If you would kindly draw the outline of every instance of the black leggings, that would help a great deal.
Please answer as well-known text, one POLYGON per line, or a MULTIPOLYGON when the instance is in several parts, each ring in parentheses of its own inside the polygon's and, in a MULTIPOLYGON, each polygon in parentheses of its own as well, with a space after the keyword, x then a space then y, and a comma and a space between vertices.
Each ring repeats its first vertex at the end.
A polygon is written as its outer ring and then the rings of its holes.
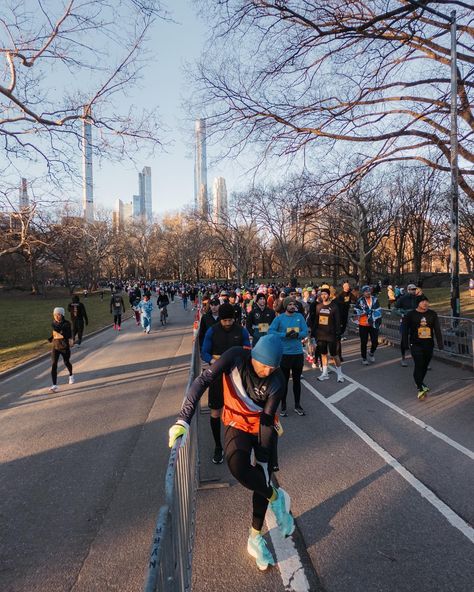
POLYGON ((114 324, 120 327, 121 325, 121 314, 114 314, 114 324))
POLYGON ((361 348, 361 355, 362 359, 366 359, 367 355, 367 347, 369 335, 370 335, 371 345, 370 353, 374 354, 377 348, 378 344, 378 329, 370 326, 359 326, 359 332, 361 348))
POLYGON ((414 363, 414 369, 413 376, 418 389, 421 390, 423 386, 423 382, 427 372, 429 364, 431 360, 433 353, 433 346, 425 347, 417 345, 411 345, 411 353, 414 363))
POLYGON ((78 343, 81 344, 84 330, 84 320, 82 319, 75 319, 77 320, 73 320, 72 325, 73 335, 73 339, 78 338, 78 343))
POLYGON ((293 382, 293 391, 295 402, 295 407, 300 406, 301 390, 301 377, 304 365, 304 358, 303 354, 287 354, 282 356, 280 366, 285 378, 285 388, 284 395, 282 398, 281 404, 282 408, 286 408, 286 403, 289 379, 291 374, 293 382))
POLYGON ((69 349, 63 351, 54 349, 53 348, 51 358, 52 356, 52 366, 51 370, 52 384, 56 386, 57 380, 57 369, 59 357, 62 356, 65 365, 69 372, 69 375, 72 375, 73 373, 72 365, 70 361, 70 355, 71 353, 69 349))
MULTIPOLYGON (((245 432, 231 426, 226 426, 225 431, 225 440, 224 447, 226 460, 231 474, 245 487, 253 492, 252 527, 257 530, 262 529, 266 511, 268 506, 268 499, 273 495, 273 490, 272 486, 268 484, 262 467, 258 465, 254 466, 250 462, 252 449, 258 446, 258 436, 245 432)), ((274 464, 269 460, 269 477, 271 474, 271 466, 274 464)))

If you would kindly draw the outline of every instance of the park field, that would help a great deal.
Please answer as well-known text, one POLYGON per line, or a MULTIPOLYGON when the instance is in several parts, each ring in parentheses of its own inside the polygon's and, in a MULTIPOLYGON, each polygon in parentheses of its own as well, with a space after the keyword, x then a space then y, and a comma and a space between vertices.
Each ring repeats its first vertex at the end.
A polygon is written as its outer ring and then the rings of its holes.
MULTIPOLYGON (((54 307, 61 306, 65 308, 66 318, 70 320, 66 305, 71 302, 71 298, 66 291, 54 290, 45 297, 33 296, 20 292, 8 292, 0 293, 0 372, 8 369, 43 353, 50 351, 51 346, 47 340, 51 333, 52 313, 54 307)), ((98 293, 91 294, 86 298, 80 297, 86 308, 89 324, 85 330, 85 335, 105 326, 110 325, 113 321, 109 306, 110 300, 110 293, 106 290, 102 301, 98 293)), ((128 309, 128 299, 125 295, 124 302, 128 309)))

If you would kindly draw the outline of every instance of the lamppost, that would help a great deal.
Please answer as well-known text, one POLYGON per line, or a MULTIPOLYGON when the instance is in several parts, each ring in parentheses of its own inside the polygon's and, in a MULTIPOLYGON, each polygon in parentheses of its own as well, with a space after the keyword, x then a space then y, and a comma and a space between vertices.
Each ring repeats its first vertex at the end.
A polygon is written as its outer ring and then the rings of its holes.
POLYGON ((451 214, 450 237, 450 263, 451 285, 451 299, 452 317, 460 317, 460 297, 459 274, 459 215, 458 210, 459 198, 458 175, 458 142, 457 119, 457 51, 456 28, 456 10, 451 11, 450 16, 429 7, 417 0, 408 0, 409 3, 438 17, 450 23, 451 37, 451 120, 450 147, 451 191, 451 214))

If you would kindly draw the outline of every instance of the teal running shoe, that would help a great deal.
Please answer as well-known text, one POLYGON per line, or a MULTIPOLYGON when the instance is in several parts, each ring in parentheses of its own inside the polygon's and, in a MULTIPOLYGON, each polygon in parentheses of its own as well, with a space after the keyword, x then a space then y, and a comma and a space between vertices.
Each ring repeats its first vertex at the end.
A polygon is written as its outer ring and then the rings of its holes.
POLYGON ((255 536, 249 536, 247 546, 247 550, 250 555, 256 559, 256 563, 259 570, 263 571, 267 569, 269 565, 274 566, 275 562, 271 553, 267 547, 266 543, 262 535, 259 534, 255 536))
POLYGON ((290 497, 286 491, 281 488, 277 488, 277 499, 269 504, 271 509, 273 512, 280 531, 284 537, 290 536, 294 532, 295 526, 294 519, 290 513, 291 501, 290 497))

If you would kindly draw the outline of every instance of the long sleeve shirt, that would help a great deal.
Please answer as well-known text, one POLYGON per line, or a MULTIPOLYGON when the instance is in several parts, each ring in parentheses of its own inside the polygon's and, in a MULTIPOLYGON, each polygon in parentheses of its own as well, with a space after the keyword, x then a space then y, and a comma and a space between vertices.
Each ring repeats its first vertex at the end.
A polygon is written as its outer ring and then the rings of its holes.
POLYGON ((301 313, 294 313, 290 315, 285 313, 276 317, 271 324, 268 332, 269 334, 273 333, 279 336, 282 342, 284 355, 294 355, 303 353, 303 348, 301 340, 307 337, 308 333, 308 328, 305 319, 301 313), (299 334, 295 337, 291 337, 292 330, 299 334))
POLYGON ((341 325, 339 308, 336 302, 333 301, 326 304, 320 303, 317 304, 315 312, 314 323, 311 329, 311 335, 317 339, 317 340, 333 342, 340 338, 340 325, 341 325))
POLYGON ((435 336, 439 349, 443 349, 443 340, 437 313, 429 308, 424 314, 415 310, 410 311, 403 317, 402 328, 402 339, 405 346, 413 345, 434 348, 434 338, 435 336))
POLYGON ((258 434, 259 440, 255 455, 260 462, 268 462, 270 457, 275 433, 274 425, 276 413, 284 392, 285 382, 281 370, 277 369, 270 376, 263 378, 258 377, 254 372, 251 361, 250 351, 240 347, 233 347, 225 352, 214 364, 203 371, 190 386, 178 417, 178 421, 184 421, 189 425, 197 407, 199 401, 206 389, 213 383, 224 378, 224 408, 222 418, 224 424, 233 426, 244 431, 258 434))

